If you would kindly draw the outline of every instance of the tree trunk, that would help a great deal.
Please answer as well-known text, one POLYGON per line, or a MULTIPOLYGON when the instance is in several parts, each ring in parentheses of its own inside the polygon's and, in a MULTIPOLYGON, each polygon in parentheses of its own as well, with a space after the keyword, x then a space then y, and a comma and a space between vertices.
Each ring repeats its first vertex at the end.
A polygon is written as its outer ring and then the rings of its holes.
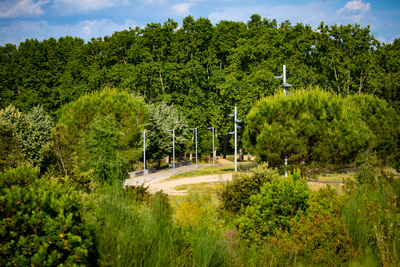
POLYGON ((226 134, 224 137, 224 147, 223 158, 226 159, 227 149, 227 145, 228 137, 226 134))

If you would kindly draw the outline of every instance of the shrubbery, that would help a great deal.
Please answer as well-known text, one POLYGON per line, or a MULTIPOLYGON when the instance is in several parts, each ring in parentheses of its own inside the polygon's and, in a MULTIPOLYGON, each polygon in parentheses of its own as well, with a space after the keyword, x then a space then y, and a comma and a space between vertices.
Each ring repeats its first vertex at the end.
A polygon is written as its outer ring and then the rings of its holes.
POLYGON ((1 241, 0 256, 0 266, 26 266, 30 265, 51 266, 63 264, 70 264, 87 265, 93 252, 91 235, 82 218, 82 206, 80 198, 76 192, 69 185, 38 179, 36 170, 27 167, 20 167, 0 174, 0 237, 1 241))
POLYGON ((310 191, 305 180, 302 180, 297 177, 291 176, 281 180, 276 180, 263 185, 259 194, 255 194, 250 197, 250 202, 243 215, 236 222, 239 233, 243 238, 251 240, 259 240, 265 237, 273 235, 280 231, 290 231, 291 220, 299 213, 306 211, 309 205, 308 200, 310 191))
POLYGON ((246 208, 250 201, 250 196, 260 193, 260 188, 266 183, 275 180, 279 177, 276 169, 268 168, 268 163, 263 163, 254 168, 251 169, 249 173, 238 172, 238 173, 233 175, 232 181, 227 181, 224 185, 221 190, 218 191, 218 196, 220 203, 220 210, 226 212, 236 214, 242 209, 246 208))

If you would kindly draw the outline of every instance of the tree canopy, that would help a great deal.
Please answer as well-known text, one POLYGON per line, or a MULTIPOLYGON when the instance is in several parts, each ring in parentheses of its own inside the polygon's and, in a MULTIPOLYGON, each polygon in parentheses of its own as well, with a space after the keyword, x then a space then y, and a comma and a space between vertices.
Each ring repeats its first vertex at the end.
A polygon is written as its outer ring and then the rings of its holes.
MULTIPOLYGON (((352 163, 359 153, 382 146, 394 143, 390 140, 385 140, 385 134, 381 134, 376 130, 370 129, 377 126, 371 123, 384 124, 385 118, 377 116, 373 119, 368 116, 362 117, 368 112, 360 110, 357 100, 366 101, 366 99, 357 97, 349 100, 317 88, 309 88, 305 90, 299 90, 287 97, 283 93, 261 99, 251 110, 246 118, 247 126, 244 136, 246 148, 259 156, 260 160, 268 162, 274 166, 280 166, 287 156, 289 164, 299 165, 304 164, 322 166, 333 164, 340 165, 352 163)), ((379 102, 367 98, 372 103, 379 102)), ((381 110, 388 110, 382 105, 381 110)), ((398 132, 398 127, 394 130, 398 132)))
MULTIPOLYGON (((181 111, 189 126, 204 130, 211 125, 218 129, 219 148, 225 154, 230 145, 232 122, 228 116, 232 111, 234 106, 238 106, 238 118, 244 118, 256 101, 263 97, 270 96, 281 90, 280 82, 273 79, 277 75, 281 75, 282 65, 286 65, 288 82, 294 85, 292 92, 310 85, 318 86, 337 95, 371 94, 383 99, 400 114, 399 81, 400 43, 398 39, 391 44, 383 44, 375 39, 369 28, 358 25, 326 25, 322 22, 316 30, 301 23, 294 25, 287 21, 281 23, 255 14, 249 18, 248 23, 223 20, 213 25, 209 19, 186 17, 180 24, 170 19, 163 23, 150 23, 143 27, 130 28, 102 38, 94 38, 86 44, 82 39, 74 37, 51 38, 43 41, 27 40, 18 46, 8 44, 0 48, 0 109, 12 104, 25 114, 39 104, 57 120, 61 117, 61 107, 88 93, 97 92, 109 87, 128 91, 142 96, 146 103, 174 105, 177 110, 181 111)), ((206 133, 201 132, 198 139, 206 139, 206 133)))

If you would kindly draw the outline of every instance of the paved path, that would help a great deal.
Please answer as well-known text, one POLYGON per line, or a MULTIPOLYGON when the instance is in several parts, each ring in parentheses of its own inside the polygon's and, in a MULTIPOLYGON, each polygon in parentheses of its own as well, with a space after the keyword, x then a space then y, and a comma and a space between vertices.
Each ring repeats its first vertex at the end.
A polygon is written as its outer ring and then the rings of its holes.
MULTIPOLYGON (((146 174, 146 179, 144 179, 144 176, 134 177, 134 172, 130 173, 131 177, 125 181, 125 185, 134 185, 143 184, 149 187, 149 191, 152 193, 162 190, 166 193, 172 195, 176 195, 187 194, 186 190, 175 190, 174 188, 179 185, 188 184, 205 183, 203 182, 210 183, 217 182, 221 180, 229 180, 232 178, 232 174, 214 175, 201 176, 185 178, 176 179, 168 181, 163 181, 174 175, 173 172, 173 168, 167 169, 155 172, 157 173, 146 174)), ((177 174, 191 171, 196 169, 196 164, 192 164, 185 166, 175 168, 175 174, 177 174)), ((209 166, 213 166, 213 164, 198 164, 197 170, 209 166)), ((232 164, 232 162, 227 161, 227 163, 232 164)))

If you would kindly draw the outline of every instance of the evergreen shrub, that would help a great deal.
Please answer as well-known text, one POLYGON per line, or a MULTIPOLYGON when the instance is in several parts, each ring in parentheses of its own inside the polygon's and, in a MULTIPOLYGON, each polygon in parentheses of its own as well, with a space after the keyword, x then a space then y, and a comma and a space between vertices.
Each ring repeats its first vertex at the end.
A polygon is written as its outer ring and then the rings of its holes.
POLYGON ((0 243, 0 266, 31 266, 78 265, 89 265, 93 252, 91 235, 82 218, 82 206, 81 199, 73 189, 64 184, 52 182, 48 180, 37 180, 37 170, 27 167, 19 167, 0 174, 0 243))
POLYGON ((279 177, 278 173, 276 169, 269 168, 267 163, 262 163, 256 167, 252 168, 249 173, 239 172, 233 175, 233 180, 224 182, 222 188, 217 191, 219 202, 220 200, 220 205, 219 209, 224 212, 226 212, 234 214, 238 214, 240 210, 246 208, 250 202, 250 196, 260 193, 260 188, 265 184, 277 179, 279 177))
POLYGON ((272 181, 263 185, 259 194, 250 196, 250 202, 242 216, 237 219, 236 223, 239 235, 243 238, 249 240, 260 240, 265 237, 274 235, 279 231, 290 231, 291 225, 291 220, 296 216, 306 211, 309 205, 310 190, 305 180, 299 179, 299 174, 293 175, 286 178, 272 181))

